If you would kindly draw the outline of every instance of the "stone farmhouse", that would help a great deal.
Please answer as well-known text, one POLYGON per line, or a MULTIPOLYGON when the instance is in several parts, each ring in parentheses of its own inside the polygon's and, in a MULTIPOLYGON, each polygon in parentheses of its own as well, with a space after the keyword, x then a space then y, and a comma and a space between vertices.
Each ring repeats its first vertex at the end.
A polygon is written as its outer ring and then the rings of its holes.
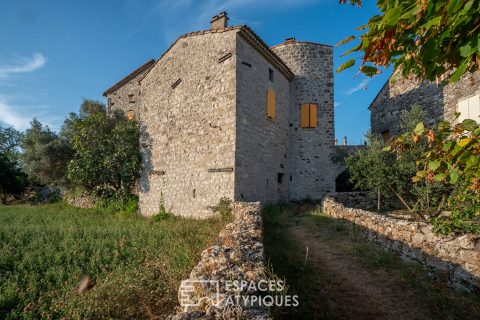
POLYGON ((468 118, 480 121, 480 71, 464 75, 458 82, 445 85, 441 83, 434 83, 427 81, 420 82, 413 77, 406 79, 397 74, 393 74, 376 96, 369 108, 371 112, 371 129, 373 133, 381 134, 385 140, 400 133, 399 120, 401 111, 410 109, 414 105, 420 105, 427 114, 427 124, 432 125, 440 120, 444 119, 451 122, 455 119, 455 113, 459 111, 460 115, 457 121, 462 121, 468 118))
POLYGON ((224 196, 233 200, 271 202, 320 198, 335 190, 336 167, 330 160, 335 148, 334 119, 333 48, 328 45, 309 42, 300 42, 291 37, 281 44, 270 47, 248 26, 228 26, 228 15, 224 12, 212 18, 210 29, 186 34, 179 37, 158 60, 149 61, 105 91, 109 110, 121 109, 131 118, 139 119, 142 131, 141 138, 142 169, 139 185, 140 210, 143 215, 157 214, 161 202, 175 214, 202 218, 212 213, 210 207, 214 205, 224 196))

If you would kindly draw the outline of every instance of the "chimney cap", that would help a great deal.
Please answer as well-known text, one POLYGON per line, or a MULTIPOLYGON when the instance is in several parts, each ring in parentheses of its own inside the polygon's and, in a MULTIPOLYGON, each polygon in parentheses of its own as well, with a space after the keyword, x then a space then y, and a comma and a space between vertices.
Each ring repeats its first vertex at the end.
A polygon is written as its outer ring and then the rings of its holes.
POLYGON ((224 17, 227 21, 229 20, 228 15, 226 11, 223 11, 221 12, 217 15, 213 16, 210 22, 212 23, 213 22, 219 19, 224 17))
POLYGON ((289 37, 291 38, 286 38, 284 42, 286 44, 292 43, 296 43, 296 41, 295 37, 289 37))

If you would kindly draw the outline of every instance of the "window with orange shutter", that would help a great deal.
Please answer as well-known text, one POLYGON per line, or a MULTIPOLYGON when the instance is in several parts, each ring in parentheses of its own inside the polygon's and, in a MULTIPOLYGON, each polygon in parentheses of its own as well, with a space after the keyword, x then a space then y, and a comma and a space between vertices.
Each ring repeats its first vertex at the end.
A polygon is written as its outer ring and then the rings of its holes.
POLYGON ((276 95, 274 90, 272 89, 268 89, 266 93, 266 112, 267 118, 272 119, 270 120, 275 120, 276 116, 276 95))
POLYGON ((317 126, 317 104, 302 104, 300 108, 300 124, 301 128, 316 128, 317 126))

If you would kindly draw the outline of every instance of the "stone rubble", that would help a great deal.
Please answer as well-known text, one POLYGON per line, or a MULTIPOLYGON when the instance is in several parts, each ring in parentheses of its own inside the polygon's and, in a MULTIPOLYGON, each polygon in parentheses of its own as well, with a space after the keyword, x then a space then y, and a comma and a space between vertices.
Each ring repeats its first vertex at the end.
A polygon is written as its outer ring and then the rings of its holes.
MULTIPOLYGON (((251 203, 235 202, 233 206, 234 221, 226 226, 219 235, 218 244, 208 248, 202 252, 200 261, 192 270, 188 279, 181 282, 179 292, 179 302, 185 301, 198 306, 183 306, 179 312, 169 318, 172 320, 207 319, 253 319, 257 320, 270 319, 269 309, 265 307, 236 304, 232 306, 227 303, 227 298, 233 294, 227 291, 225 282, 229 280, 243 280, 255 282, 265 278, 265 259, 262 232, 261 206, 259 202, 251 203), (189 285, 191 289, 193 283, 193 290, 186 290, 189 285), (187 293, 188 299, 184 300, 187 293), (217 294, 217 283, 219 289, 217 294)), ((257 292, 248 290, 241 295, 252 295, 257 292)))
POLYGON ((331 197, 327 197, 322 201, 323 212, 329 216, 349 221, 365 229, 365 234, 369 240, 398 253, 403 257, 412 258, 427 266, 440 271, 444 271, 455 286, 469 288, 480 288, 480 236, 469 234, 458 236, 452 235, 448 236, 435 234, 431 225, 423 222, 402 220, 359 209, 349 208, 337 202, 331 197))

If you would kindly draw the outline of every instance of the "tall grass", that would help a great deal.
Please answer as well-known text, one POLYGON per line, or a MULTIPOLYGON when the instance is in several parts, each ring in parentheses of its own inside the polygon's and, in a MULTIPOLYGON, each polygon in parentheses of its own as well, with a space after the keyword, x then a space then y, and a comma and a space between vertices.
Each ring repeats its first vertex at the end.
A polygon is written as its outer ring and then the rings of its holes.
POLYGON ((176 218, 157 222, 134 215, 99 214, 97 210, 78 209, 60 203, 40 206, 14 206, 0 207, 0 319, 58 319, 66 316, 72 319, 122 319, 163 317, 174 309, 177 298, 177 287, 180 280, 188 275, 203 249, 215 240, 223 224, 219 219, 195 220, 176 218), (88 275, 94 282, 93 288, 82 295, 78 294, 76 288, 80 279, 88 275))

